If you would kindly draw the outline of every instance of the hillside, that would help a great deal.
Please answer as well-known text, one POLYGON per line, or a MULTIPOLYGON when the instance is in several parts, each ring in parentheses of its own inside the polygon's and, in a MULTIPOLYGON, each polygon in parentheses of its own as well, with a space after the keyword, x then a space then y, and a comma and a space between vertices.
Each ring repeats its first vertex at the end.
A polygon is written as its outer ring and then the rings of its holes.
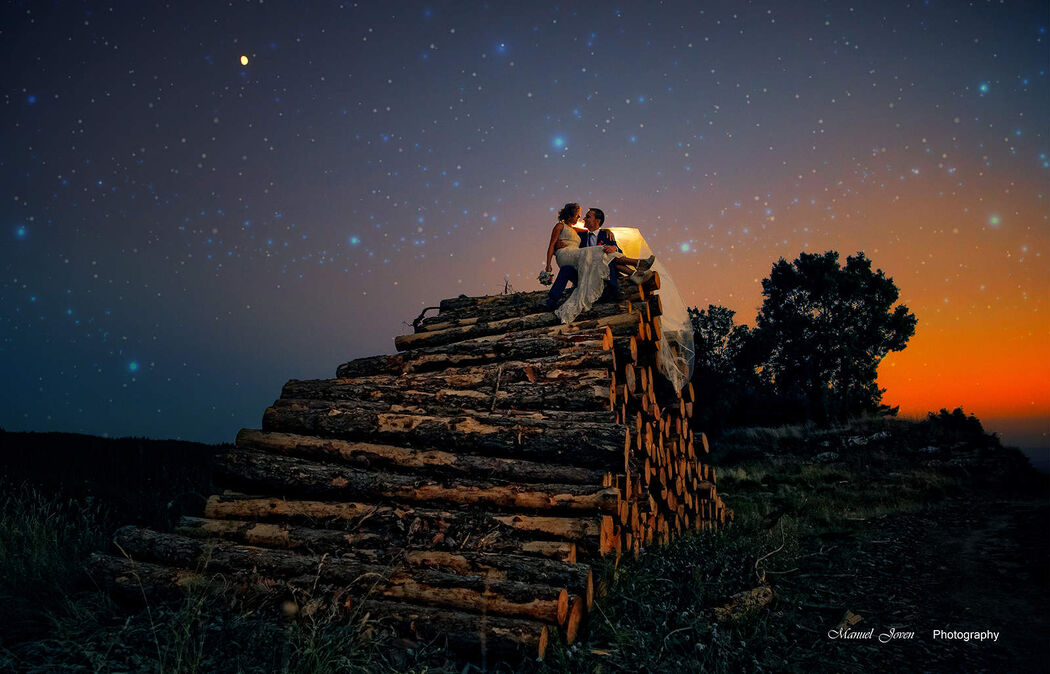
MULTIPOLYGON (((608 567, 584 648, 553 645, 544 663, 525 663, 524 669, 554 671, 812 670, 851 671, 906 665, 934 671, 975 670, 1043 671, 1047 661, 1045 606, 1050 598, 1050 517, 1046 479, 1030 469, 1021 456, 972 427, 884 420, 837 429, 736 429, 713 444, 713 459, 721 466, 720 487, 738 517, 727 530, 684 537, 659 553, 608 567), (933 640, 933 629, 999 632, 997 643, 933 640), (855 631, 875 630, 871 640, 831 640, 826 634, 841 625, 855 631), (772 601, 748 610, 737 594, 769 587, 772 601), (876 637, 892 629, 915 637, 881 645, 876 637)), ((152 605, 148 611, 117 606, 87 583, 82 564, 91 551, 105 549, 116 526, 134 521, 161 527, 175 512, 192 513, 195 497, 211 490, 209 461, 216 448, 185 443, 46 434, 3 433, 5 494, 0 541, 5 551, 1 600, 10 608, 0 628, 4 669, 24 670, 83 667, 117 669, 163 666, 167 669, 333 671, 460 671, 437 646, 409 652, 385 648, 388 640, 367 615, 340 622, 318 615, 288 619, 257 607, 191 597, 173 605, 152 605)))

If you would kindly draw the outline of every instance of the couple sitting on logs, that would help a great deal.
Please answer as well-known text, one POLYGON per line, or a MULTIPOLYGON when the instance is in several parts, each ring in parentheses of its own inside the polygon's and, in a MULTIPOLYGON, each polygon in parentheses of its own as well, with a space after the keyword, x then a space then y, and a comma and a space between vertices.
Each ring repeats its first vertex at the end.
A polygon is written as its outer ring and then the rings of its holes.
POLYGON ((656 256, 643 259, 625 257, 611 230, 602 229, 605 218, 602 209, 592 208, 587 211, 582 228, 577 225, 582 208, 576 203, 568 203, 558 213, 559 220, 553 228, 546 256, 545 273, 540 275, 550 277, 552 256, 559 263, 559 272, 550 290, 545 304, 547 308, 554 311, 562 323, 570 323, 581 313, 589 309, 595 301, 619 299, 617 274, 622 270, 628 273, 631 266, 637 270, 628 277, 631 282, 641 285, 653 276, 651 269, 656 256), (560 307, 556 305, 570 280, 574 283, 574 291, 560 307))

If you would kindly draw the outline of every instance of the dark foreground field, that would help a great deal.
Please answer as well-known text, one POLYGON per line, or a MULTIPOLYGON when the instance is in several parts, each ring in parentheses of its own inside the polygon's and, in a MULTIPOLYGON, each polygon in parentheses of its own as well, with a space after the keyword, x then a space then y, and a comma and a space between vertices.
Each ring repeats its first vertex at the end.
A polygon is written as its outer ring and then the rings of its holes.
MULTIPOLYGON (((491 669, 568 672, 799 671, 1049 671, 1050 663, 1050 507, 1046 479, 1032 471, 1020 455, 965 424, 904 422, 890 419, 832 429, 733 430, 715 444, 720 490, 737 517, 724 531, 690 537, 605 571, 606 595, 596 602, 585 645, 554 647, 544 663, 484 663, 491 669), (998 633, 998 641, 933 639, 934 630, 998 633), (772 601, 749 609, 735 594, 769 587, 772 601), (832 638, 829 634, 869 634, 870 638, 832 638)), ((388 672, 463 672, 475 667, 447 659, 438 643, 410 651, 399 648, 370 615, 336 623, 323 614, 287 619, 270 606, 228 605, 223 598, 191 596, 178 605, 119 606, 93 588, 81 565, 91 551, 105 549, 115 528, 133 522, 163 529, 181 513, 195 514, 210 491, 210 460, 217 448, 187 443, 100 439, 82 436, 0 433, 0 606, 0 667, 3 671, 388 672)))

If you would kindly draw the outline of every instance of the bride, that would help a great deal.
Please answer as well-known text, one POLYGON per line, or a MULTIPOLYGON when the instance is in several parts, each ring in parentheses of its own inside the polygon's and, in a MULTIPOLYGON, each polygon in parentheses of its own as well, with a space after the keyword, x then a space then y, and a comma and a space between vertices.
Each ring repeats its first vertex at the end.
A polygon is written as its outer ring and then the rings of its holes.
POLYGON ((576 224, 582 211, 577 203, 568 203, 558 213, 559 220, 553 228, 547 252, 545 270, 550 272, 552 255, 561 268, 572 267, 576 272, 575 288, 569 298, 555 312, 563 324, 572 322, 579 314, 589 309, 602 294, 606 280, 610 277, 610 264, 637 267, 638 271, 629 278, 636 284, 644 283, 653 274, 649 269, 655 261, 654 255, 644 260, 625 257, 618 249, 613 238, 608 233, 603 246, 600 235, 598 245, 580 247, 581 236, 597 231, 603 223, 605 216, 595 209, 588 210, 585 221, 585 228, 579 228, 576 224))

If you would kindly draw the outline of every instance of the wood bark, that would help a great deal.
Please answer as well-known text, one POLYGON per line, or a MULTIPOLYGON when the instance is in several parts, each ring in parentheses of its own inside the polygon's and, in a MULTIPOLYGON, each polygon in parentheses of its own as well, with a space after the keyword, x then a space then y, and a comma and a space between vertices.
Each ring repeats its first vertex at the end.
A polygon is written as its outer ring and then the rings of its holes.
POLYGON ((593 575, 588 565, 521 554, 466 551, 450 551, 388 547, 377 535, 365 539, 346 532, 247 522, 232 522, 235 526, 215 527, 210 524, 230 524, 226 521, 184 517, 175 531, 178 535, 195 539, 214 538, 254 546, 302 551, 315 555, 327 553, 377 567, 402 565, 407 567, 429 569, 461 575, 470 575, 562 587, 589 599, 593 598, 593 575))
POLYGON ((473 611, 481 610, 500 615, 526 617, 562 625, 568 617, 568 594, 565 588, 424 569, 406 571, 403 564, 375 565, 344 557, 302 554, 294 552, 195 539, 175 534, 166 534, 136 527, 122 527, 115 535, 114 542, 135 560, 157 562, 207 573, 233 573, 250 568, 266 576, 299 581, 313 579, 316 584, 345 586, 380 596, 473 611))
POLYGON ((723 605, 710 609, 710 612, 717 621, 722 622, 739 620, 741 616, 758 611, 766 606, 772 601, 774 594, 771 588, 767 586, 760 586, 755 588, 732 595, 723 605))
POLYGON ((474 413, 457 416, 444 416, 375 412, 351 404, 293 400, 279 400, 263 414, 263 430, 353 440, 365 440, 423 448, 511 457, 614 470, 621 460, 628 440, 626 427, 612 423, 616 418, 614 412, 592 413, 564 413, 553 419, 539 414, 515 415, 474 413))
POLYGON ((248 429, 241 429, 236 438, 236 447, 261 450, 277 454, 347 464, 362 468, 384 468, 425 472, 427 475, 472 477, 483 480, 510 480, 524 482, 595 485, 600 483, 607 472, 597 469, 506 458, 453 453, 437 450, 424 450, 363 442, 357 442, 248 429))
POLYGON ((372 598, 348 598, 342 588, 334 588, 316 584, 316 578, 306 577, 287 580, 285 586, 274 580, 240 569, 234 574, 212 575, 119 557, 93 553, 88 561, 89 574, 98 584, 124 600, 142 604, 149 598, 180 598, 189 590, 226 594, 288 595, 284 587, 295 588, 313 595, 325 595, 330 607, 350 612, 355 617, 395 626, 400 630, 408 628, 402 621, 418 622, 400 634, 412 634, 432 639, 442 635, 453 648, 476 648, 483 643, 494 654, 511 655, 521 652, 542 655, 546 648, 547 628, 541 621, 476 613, 433 606, 422 606, 372 598))
MULTIPOLYGON (((450 544, 471 544, 470 534, 475 532, 464 526, 459 530, 466 530, 461 542, 457 538, 457 528, 440 517, 440 513, 427 520, 410 516, 412 512, 401 511, 401 520, 389 513, 384 526, 374 526, 382 520, 372 521, 363 526, 366 531, 333 528, 325 529, 282 522, 263 522, 251 520, 197 518, 185 516, 180 519, 175 529, 175 533, 196 538, 218 538, 250 545, 301 550, 317 553, 365 549, 376 549, 395 544, 410 545, 424 545, 438 549, 445 540, 450 544)), ((562 562, 577 563, 575 543, 564 541, 527 540, 498 535, 508 527, 497 522, 485 533, 493 544, 491 548, 502 553, 539 556, 562 562)), ((458 549, 456 554, 468 554, 471 550, 458 549)), ((484 540, 481 535, 474 535, 475 542, 484 540)), ((363 512, 359 517, 369 517, 363 512)), ((325 524, 316 522, 317 527, 325 524)))
MULTIPOLYGON (((438 330, 433 329, 395 337, 395 349, 401 351, 416 348, 440 345, 493 334, 503 334, 561 326, 560 320, 552 311, 494 320, 472 320, 438 330)), ((611 318, 630 311, 628 302, 619 303, 598 303, 590 310, 581 314, 574 323, 592 323, 602 325, 611 318)))
POLYGON ((495 335, 434 347, 418 349, 393 355, 376 356, 357 359, 341 365, 337 368, 337 377, 342 378, 383 374, 400 374, 404 372, 424 372, 456 367, 464 367, 511 360, 516 361, 550 357, 568 357, 611 348, 612 331, 608 328, 598 328, 570 333, 553 332, 540 335, 521 333, 503 336, 495 335))
POLYGON ((442 299, 439 304, 439 312, 447 315, 457 311, 469 310, 474 311, 486 308, 490 309, 499 306, 543 307, 543 303, 548 295, 548 291, 540 290, 536 291, 498 295, 480 296, 468 296, 462 295, 456 298, 442 299))
POLYGON ((327 522, 348 531, 381 533, 390 537, 392 543, 401 545, 430 544, 439 549, 509 550, 508 541, 551 539, 585 543, 597 547, 601 529, 601 519, 597 517, 570 517, 521 514, 507 514, 379 505, 348 502, 331 502, 274 498, 211 496, 206 503, 204 513, 206 518, 249 520, 327 522))
POLYGON ((95 583, 121 600, 140 605, 157 598, 167 600, 181 598, 187 591, 224 592, 229 584, 224 580, 184 569, 174 568, 93 552, 86 563, 88 574, 95 583))
POLYGON ((283 456, 240 450, 231 450, 217 458, 217 467, 220 474, 239 485, 248 485, 286 493, 323 498, 388 499, 418 503, 441 503, 499 508, 525 509, 551 511, 614 512, 616 507, 617 490, 585 485, 527 485, 519 484, 499 485, 487 482, 458 480, 450 482, 435 481, 418 476, 372 471, 302 460, 283 456))
POLYGON ((463 656, 490 665, 494 659, 523 656, 540 659, 545 656, 549 639, 548 626, 538 621, 511 619, 394 602, 367 599, 352 605, 357 615, 366 616, 378 625, 389 625, 398 635, 410 637, 419 642, 447 648, 463 656))
MULTIPOLYGON (((469 298, 465 297, 442 300, 437 316, 423 319, 418 326, 424 330, 434 325, 434 329, 444 329, 443 324, 459 321, 480 320, 491 321, 509 317, 548 312, 544 304, 548 294, 543 291, 526 293, 518 293, 510 295, 475 297, 469 298)), ((622 285, 623 301, 638 302, 642 297, 642 292, 632 284, 622 285)))
POLYGON ((350 532, 331 529, 317 529, 289 524, 231 520, 215 520, 185 516, 180 519, 175 528, 175 533, 196 538, 218 538, 255 546, 282 548, 315 552, 333 552, 347 549, 378 548, 387 544, 387 538, 375 533, 350 532))
MULTIPOLYGON (((606 371, 614 368, 615 362, 611 350, 594 349, 589 351, 582 351, 524 360, 508 360, 472 366, 459 367, 441 372, 382 374, 352 377, 348 379, 336 379, 331 381, 359 381, 367 384, 382 385, 388 383, 397 383, 407 388, 430 392, 452 387, 472 389, 493 388, 498 377, 500 383, 559 383, 573 380, 582 376, 596 376, 586 371, 606 371)), ((284 395, 281 397, 297 397, 294 395, 284 395)))
MULTIPOLYGON (((535 330, 559 326, 561 322, 553 312, 546 312, 496 319, 490 316, 474 316, 469 318, 446 321, 439 330, 435 322, 413 334, 395 337, 395 348, 399 351, 429 346, 435 346, 488 335, 535 330)), ((615 303, 598 303, 590 310, 581 314, 573 323, 589 325, 593 323, 598 325, 609 324, 615 325, 624 322, 619 319, 613 320, 616 316, 633 313, 648 317, 661 315, 662 307, 656 297, 646 302, 633 302, 626 300, 615 303)))
MULTIPOLYGON (((434 404, 422 405, 400 404, 383 400, 319 400, 279 398, 272 407, 280 408, 337 410, 332 416, 343 413, 362 414, 388 414, 433 417, 498 417, 502 419, 521 419, 572 424, 582 420, 600 423, 613 423, 615 419, 615 412, 609 409, 586 411, 551 409, 527 410, 510 409, 490 410, 465 409, 459 405, 440 405, 434 404)), ((287 414, 286 410, 280 414, 287 414)))
POLYGON ((638 341, 635 336, 614 337, 613 351, 618 363, 636 363, 639 359, 639 350, 638 341))
POLYGON ((508 370, 508 379, 482 376, 465 376, 455 371, 417 375, 359 377, 351 379, 291 380, 283 388, 281 398, 291 399, 380 401, 399 405, 422 406, 429 410, 440 408, 486 410, 501 409, 585 411, 608 410, 612 378, 608 369, 563 371, 557 376, 535 381, 514 381, 520 373, 508 370))
POLYGON ((521 555, 421 550, 407 550, 403 556, 404 562, 411 567, 428 568, 464 575, 473 575, 568 588, 572 592, 586 598, 588 609, 593 601, 593 573, 588 565, 561 562, 521 555))

